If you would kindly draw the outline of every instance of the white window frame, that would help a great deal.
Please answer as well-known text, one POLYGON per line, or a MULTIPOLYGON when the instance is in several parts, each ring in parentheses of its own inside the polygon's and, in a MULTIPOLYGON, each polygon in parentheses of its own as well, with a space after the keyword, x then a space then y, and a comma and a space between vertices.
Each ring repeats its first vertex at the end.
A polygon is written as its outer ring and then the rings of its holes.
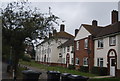
POLYGON ((64 47, 64 53, 66 53, 66 47, 64 47))
POLYGON ((80 47, 79 42, 79 41, 76 41, 76 50, 79 50, 79 45, 80 47))
POLYGON ((84 42, 84 49, 87 49, 88 47, 88 39, 85 39, 84 42))
POLYGON ((97 58, 97 66, 99 67, 103 67, 104 65, 104 59, 102 58, 97 58), (102 63, 102 64, 101 65, 101 63, 102 63))
POLYGON ((75 64, 78 65, 79 65, 80 61, 79 58, 74 59, 76 60, 75 64))
POLYGON ((71 58, 71 64, 74 64, 74 58, 71 58))
POLYGON ((103 48, 104 46, 104 44, 103 39, 99 39, 98 42, 98 48, 103 48))
POLYGON ((67 52, 70 52, 70 46, 67 46, 67 52))
POLYGON ((88 57, 84 57, 83 60, 83 66, 88 66, 88 57))
POLYGON ((116 45, 116 36, 112 36, 110 37, 109 38, 109 44, 110 46, 115 45, 116 45))

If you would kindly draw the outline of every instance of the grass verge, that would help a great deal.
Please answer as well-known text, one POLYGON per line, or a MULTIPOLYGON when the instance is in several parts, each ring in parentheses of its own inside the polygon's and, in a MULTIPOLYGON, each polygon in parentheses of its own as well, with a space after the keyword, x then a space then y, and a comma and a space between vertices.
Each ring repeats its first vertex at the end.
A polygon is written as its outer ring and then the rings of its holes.
POLYGON ((47 71, 51 71, 49 70, 56 71, 60 71, 62 73, 69 73, 83 76, 92 77, 96 76, 96 75, 88 73, 81 72, 76 70, 71 70, 67 68, 56 66, 50 66, 37 63, 34 61, 28 62, 24 61, 20 61, 20 64, 26 65, 34 67, 41 69, 43 69, 47 71))

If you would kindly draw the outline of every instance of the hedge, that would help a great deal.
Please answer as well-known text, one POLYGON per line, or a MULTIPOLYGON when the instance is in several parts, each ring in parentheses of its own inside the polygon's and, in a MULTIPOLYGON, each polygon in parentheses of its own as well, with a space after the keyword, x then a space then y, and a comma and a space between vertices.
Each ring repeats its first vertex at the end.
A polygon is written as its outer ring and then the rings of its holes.
POLYGON ((102 76, 108 75, 108 69, 105 67, 93 67, 91 71, 91 73, 96 74, 102 76))
POLYGON ((89 68, 86 66, 81 66, 79 70, 81 72, 87 72, 85 73, 89 72, 89 68))

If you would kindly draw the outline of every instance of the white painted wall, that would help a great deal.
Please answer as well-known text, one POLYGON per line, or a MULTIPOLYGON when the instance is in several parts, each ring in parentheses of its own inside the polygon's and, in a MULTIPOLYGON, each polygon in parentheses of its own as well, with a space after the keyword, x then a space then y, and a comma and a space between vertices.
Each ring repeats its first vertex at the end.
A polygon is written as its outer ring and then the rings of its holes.
POLYGON ((118 37, 118 52, 117 65, 118 65, 117 68, 120 69, 120 35, 116 36, 118 37))
MULTIPOLYGON (((72 66, 73 62, 72 64, 72 58, 74 58, 74 54, 72 52, 71 54, 72 48, 74 46, 70 46, 70 50, 71 51, 67 52, 67 47, 65 47, 65 53, 64 50, 64 46, 63 48, 59 48, 60 51, 61 49, 60 53, 62 54, 62 63, 60 60, 60 63, 66 64, 66 56, 69 52, 70 57, 69 61, 69 65, 70 63, 72 66), (64 61, 64 62, 63 63, 63 61, 64 61)), ((60 59, 60 58, 59 57, 59 59, 60 59)))
MULTIPOLYGON (((117 35, 116 37, 116 46, 109 46, 109 37, 103 38, 104 46, 103 49, 98 49, 98 40, 95 40, 95 44, 94 44, 95 46, 94 46, 94 53, 95 55, 94 55, 94 60, 95 62, 94 62, 94 66, 97 66, 97 58, 103 58, 104 61, 103 67, 107 67, 107 54, 108 54, 108 52, 110 49, 115 49, 117 53, 117 54, 119 54, 119 55, 117 55, 118 57, 120 56, 120 52, 118 53, 118 48, 120 49, 118 46, 118 45, 120 45, 120 36, 117 35)), ((116 62, 119 62, 120 60, 116 62)), ((118 64, 120 68, 120 65, 118 64)), ((120 51, 120 50, 119 51, 120 51)), ((119 58, 120 59, 120 58, 119 58)))
POLYGON ((51 40, 50 44, 48 44, 48 42, 43 43, 43 44, 38 46, 36 49, 36 54, 35 58, 36 56, 35 60, 38 61, 44 62, 45 61, 41 59, 43 58, 44 59, 45 54, 46 56, 46 62, 53 63, 58 63, 59 55, 59 49, 57 47, 61 44, 67 41, 67 39, 58 39, 57 41, 55 40, 51 40), (51 52, 47 52, 48 47, 49 48, 51 49, 51 52), (45 50, 47 51, 43 53, 42 51, 45 50), (37 59, 37 55, 39 58, 40 59, 37 59), (47 59, 48 57, 48 61, 47 59))
POLYGON ((88 37, 90 35, 91 35, 82 25, 76 36, 74 40, 78 40, 88 37))

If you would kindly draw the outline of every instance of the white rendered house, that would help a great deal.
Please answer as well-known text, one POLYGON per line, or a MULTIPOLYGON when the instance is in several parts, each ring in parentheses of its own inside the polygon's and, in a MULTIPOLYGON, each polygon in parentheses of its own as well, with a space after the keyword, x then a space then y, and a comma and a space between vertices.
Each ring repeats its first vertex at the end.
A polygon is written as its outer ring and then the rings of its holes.
POLYGON ((65 27, 62 23, 60 27, 60 32, 55 32, 54 35, 40 43, 41 44, 37 45, 36 50, 35 61, 37 61, 41 63, 45 63, 49 64, 56 65, 60 63, 59 60, 59 52, 60 54, 59 50, 60 51, 57 47, 64 43, 70 39, 74 37, 75 36, 71 36, 73 35, 67 33, 67 32, 64 31, 64 27, 65 27))
POLYGON ((112 13, 112 23, 109 25, 104 27, 98 35, 96 36, 94 44, 94 66, 103 67, 109 68, 108 69, 109 75, 114 76, 120 76, 120 21, 118 21, 118 12, 113 10, 112 13))
POLYGON ((66 65, 66 67, 69 67, 69 65, 73 65, 74 63, 74 39, 71 39, 67 41, 58 47, 59 51, 59 63, 66 65))

